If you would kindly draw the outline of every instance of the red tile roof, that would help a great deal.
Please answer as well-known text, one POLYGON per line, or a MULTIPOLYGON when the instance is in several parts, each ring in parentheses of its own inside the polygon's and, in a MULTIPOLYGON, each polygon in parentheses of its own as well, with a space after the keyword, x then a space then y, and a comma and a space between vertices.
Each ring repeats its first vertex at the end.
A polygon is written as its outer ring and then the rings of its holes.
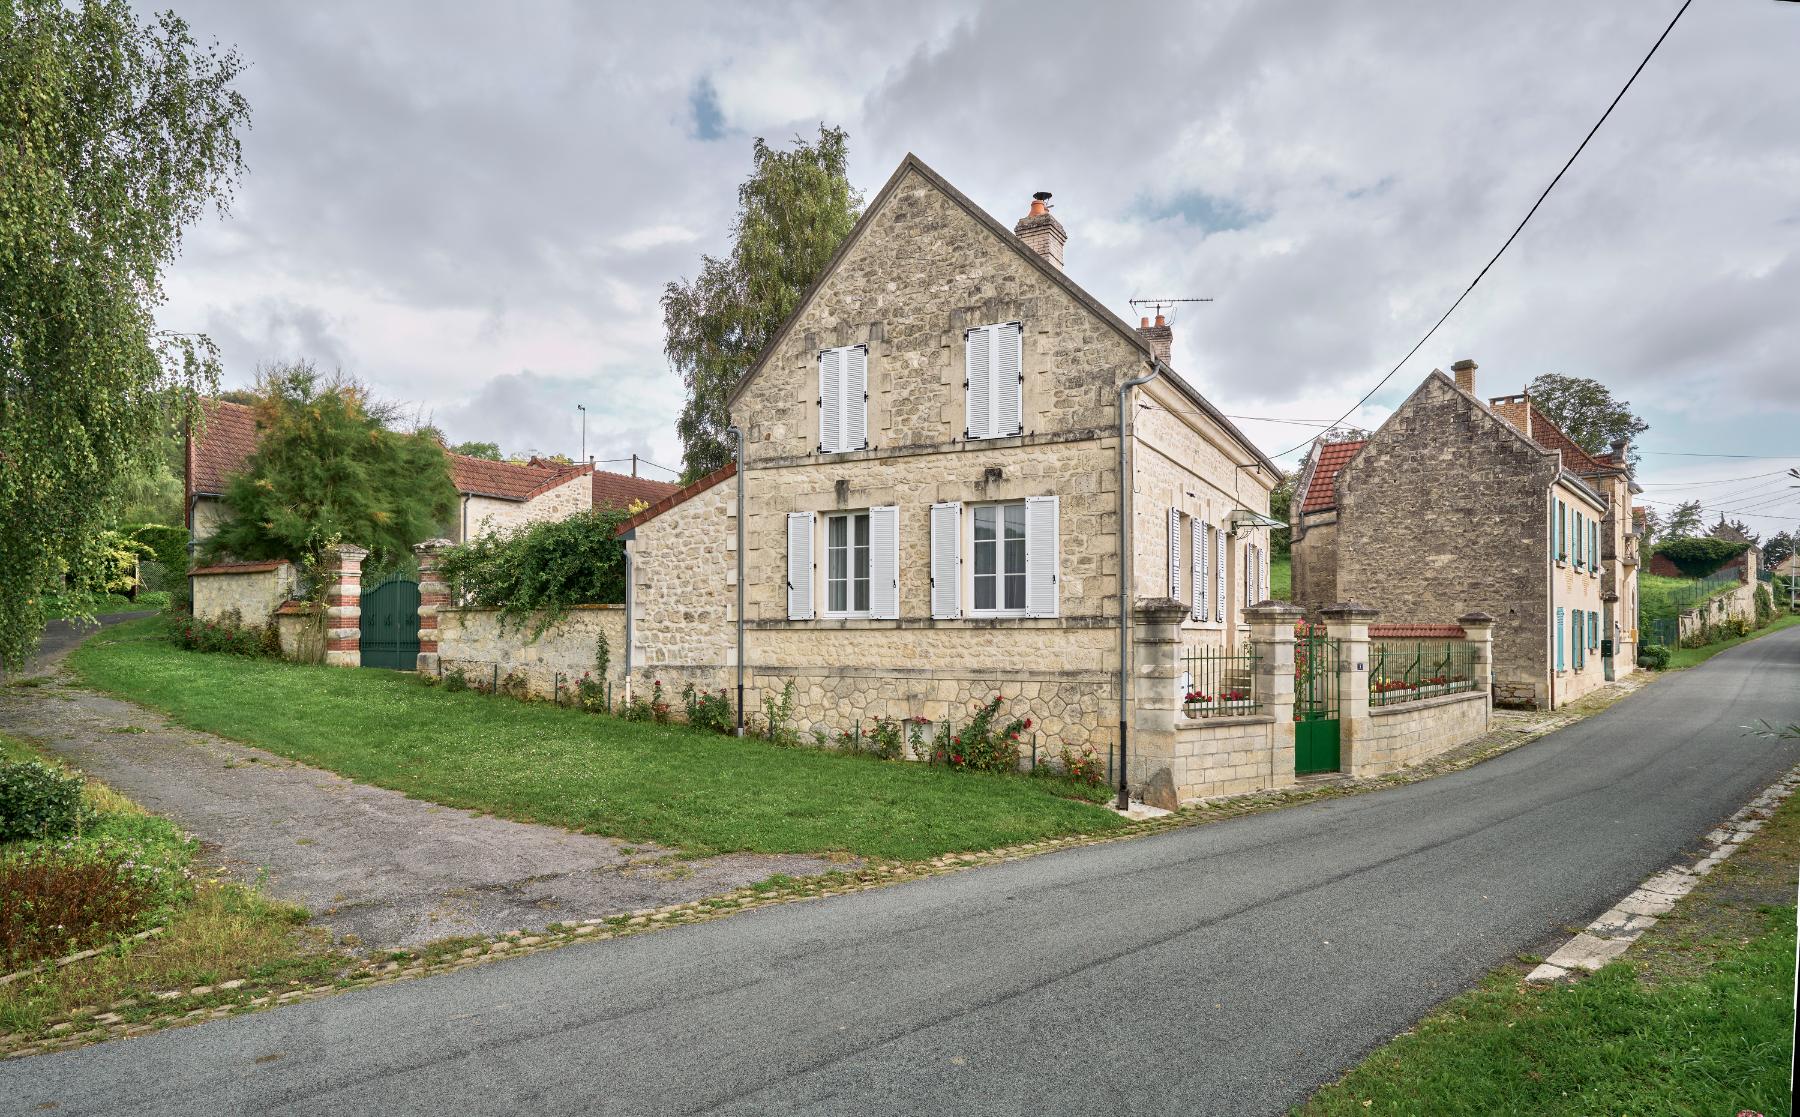
POLYGON ((618 534, 622 535, 674 507, 689 500, 735 474, 737 465, 733 462, 661 498, 647 508, 623 522, 618 529, 618 534))
POLYGON ((523 502, 589 472, 592 466, 554 464, 535 459, 528 463, 500 462, 448 452, 452 478, 459 492, 505 500, 523 502))
POLYGON ((188 442, 187 449, 189 495, 222 495, 227 477, 240 471, 256 447, 258 436, 254 408, 221 400, 206 400, 201 403, 202 418, 188 442))
POLYGON ((592 504, 595 509, 624 509, 639 501, 650 504, 678 492, 681 486, 677 483, 659 481, 608 471, 595 470, 592 477, 592 504))
POLYGON ((1308 478, 1305 497, 1301 510, 1302 515, 1335 509, 1335 481, 1339 473, 1369 440, 1354 440, 1324 444, 1316 447, 1317 459, 1308 478))
POLYGON ((1385 624, 1369 624, 1368 629, 1370 638, 1461 639, 1466 638, 1466 633, 1462 626, 1455 624, 1420 624, 1389 623, 1385 624))
POLYGON ((1557 424, 1532 403, 1528 395, 1495 398, 1489 402, 1490 409, 1542 447, 1560 451, 1563 467, 1577 474, 1588 475, 1604 472, 1617 467, 1609 460, 1603 461, 1591 455, 1566 435, 1557 424))

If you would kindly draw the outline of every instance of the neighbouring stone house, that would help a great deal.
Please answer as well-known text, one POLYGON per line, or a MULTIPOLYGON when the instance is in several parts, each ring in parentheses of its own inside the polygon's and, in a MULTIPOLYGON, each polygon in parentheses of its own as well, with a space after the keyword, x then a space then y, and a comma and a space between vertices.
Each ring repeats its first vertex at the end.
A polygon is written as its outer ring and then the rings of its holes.
POLYGON ((1567 437, 1525 394, 1482 400, 1475 395, 1475 362, 1454 364, 1455 379, 1435 370, 1377 431, 1363 438, 1317 441, 1301 467, 1291 513, 1295 602, 1312 611, 1337 601, 1372 605, 1386 622, 1426 622, 1478 608, 1494 615, 1495 702, 1553 709, 1636 667, 1638 531, 1624 441, 1605 454, 1591 456, 1567 437))
MULTIPOLYGON (((528 462, 498 462, 447 452, 452 479, 459 493, 457 513, 444 529, 444 537, 459 542, 489 532, 502 532, 539 520, 560 519, 591 508, 620 508, 653 501, 678 488, 673 484, 596 469, 590 464, 567 464, 533 458, 528 462)), ((258 435, 254 408, 227 401, 206 400, 201 428, 188 434, 186 449, 186 490, 189 530, 196 543, 210 536, 226 514, 224 495, 228 477, 241 470, 257 446, 258 435)))
MULTIPOLYGON (((1039 196, 1012 230, 1000 224, 913 155, 903 161, 730 400, 731 421, 744 431, 746 708, 794 684, 796 725, 835 731, 878 717, 965 720, 974 703, 999 694, 1053 743, 1109 753, 1119 727, 1121 553, 1131 565, 1134 601, 1178 649, 1242 649, 1249 635, 1246 607, 1267 597, 1269 495, 1282 472, 1188 381, 1167 367, 1171 329, 1160 320, 1131 327, 1063 272, 1064 229, 1039 196), (1120 385, 1156 371, 1129 399, 1126 476, 1133 513, 1120 544, 1120 385)), ((623 526, 629 562, 628 666, 635 685, 728 687, 736 668, 736 468, 730 465, 658 501, 623 526)), ((1174 675, 1134 697, 1134 709, 1179 707, 1174 675)), ((1181 798, 1211 785, 1177 775, 1181 798)), ((1259 752, 1250 784, 1273 762, 1259 752)))

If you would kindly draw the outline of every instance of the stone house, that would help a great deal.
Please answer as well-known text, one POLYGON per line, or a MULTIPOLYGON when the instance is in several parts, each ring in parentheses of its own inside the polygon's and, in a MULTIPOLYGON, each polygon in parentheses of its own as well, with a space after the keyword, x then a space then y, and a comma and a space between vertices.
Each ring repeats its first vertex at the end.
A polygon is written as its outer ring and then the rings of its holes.
MULTIPOLYGON (((534 521, 563 518, 591 508, 625 508, 635 503, 655 501, 678 487, 672 484, 595 469, 592 465, 559 463, 535 458, 526 463, 493 461, 447 452, 452 479, 459 492, 458 513, 445 529, 445 536, 457 542, 491 531, 505 531, 534 521)), ((190 430, 186 442, 186 502, 189 531, 196 542, 209 537, 225 515, 224 493, 229 476, 242 470, 256 447, 258 438, 254 408, 224 400, 207 400, 200 429, 190 430)))
MULTIPOLYGON (((965 720, 975 703, 999 694, 1012 714, 1032 717, 1045 742, 1109 753, 1120 727, 1121 580, 1129 569, 1134 606, 1168 614, 1170 638, 1184 648, 1241 649, 1249 635, 1246 607, 1267 597, 1269 495, 1282 472, 1168 362, 1172 333, 1161 319, 1128 325, 1063 271, 1066 232, 1041 193, 1012 229, 1000 223, 911 154, 893 172, 827 267, 730 397, 731 421, 743 432, 745 523, 737 524, 737 468, 730 465, 658 501, 623 526, 629 564, 627 666, 635 685, 728 687, 737 666, 737 537, 744 537, 743 624, 749 712, 793 683, 796 727, 837 731, 876 717, 965 720), (1126 381, 1151 377, 1128 393, 1122 491, 1120 394, 1126 381)), ((1178 696, 1135 696, 1168 707, 1178 696)))
POLYGON ((1337 601, 1375 607, 1388 622, 1426 622, 1475 608, 1493 614, 1494 699, 1500 704, 1555 708, 1636 667, 1638 538, 1624 441, 1602 456, 1585 453, 1523 394, 1482 400, 1475 395, 1475 362, 1454 364, 1455 380, 1435 370, 1377 431, 1363 438, 1317 441, 1301 468, 1291 511, 1295 602, 1312 611, 1337 601))

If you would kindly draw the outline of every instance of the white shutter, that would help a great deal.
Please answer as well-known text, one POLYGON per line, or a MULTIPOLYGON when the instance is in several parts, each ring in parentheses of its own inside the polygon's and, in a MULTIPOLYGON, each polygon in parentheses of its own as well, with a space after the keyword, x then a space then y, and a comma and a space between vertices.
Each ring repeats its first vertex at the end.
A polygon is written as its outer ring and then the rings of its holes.
POLYGON ((991 396, 992 378, 990 364, 991 339, 990 332, 986 327, 976 327, 967 332, 965 338, 966 408, 966 436, 972 440, 989 437, 992 415, 991 396))
POLYGON ((1260 573, 1260 580, 1259 585, 1261 593, 1259 600, 1272 599, 1272 590, 1270 566, 1270 552, 1268 547, 1259 547, 1260 573))
POLYGON ((1168 559, 1169 563, 1168 596, 1173 600, 1179 601, 1181 597, 1181 514, 1179 509, 1171 507, 1169 511, 1168 534, 1168 559))
POLYGON ((1196 537, 1198 575, 1195 590, 1200 620, 1207 621, 1211 619, 1212 584, 1209 576, 1212 566, 1211 559, 1213 548, 1214 529, 1209 525, 1201 524, 1202 530, 1196 537))
POLYGON ((855 346, 844 350, 843 384, 842 388, 843 414, 841 450, 849 451, 863 450, 867 445, 867 347, 855 346))
POLYGON ((1059 519, 1058 498, 1054 496, 1026 497, 1026 615, 1030 617, 1055 617, 1058 611, 1058 545, 1059 519))
POLYGON ((812 619, 814 615, 813 600, 813 549, 815 514, 811 512, 795 512, 787 515, 788 556, 787 585, 788 619, 812 619))
POLYGON ((898 574, 898 508, 894 506, 873 507, 869 510, 870 530, 870 616, 875 619, 898 619, 899 609, 897 580, 898 574))
POLYGON ((994 437, 1012 436, 1022 432, 1022 326, 1017 322, 993 327, 993 411, 991 433, 994 437))
POLYGON ((1206 616, 1205 602, 1206 596, 1205 567, 1205 531, 1203 522, 1195 516, 1190 521, 1190 543, 1192 574, 1191 599, 1191 620, 1202 621, 1206 616))
POLYGON ((962 506, 959 502, 933 504, 931 511, 931 559, 931 601, 932 617, 940 619, 960 617, 960 544, 959 540, 962 506))
POLYGON ((820 450, 824 453, 837 453, 843 448, 843 350, 829 349, 820 352, 820 450))
POLYGON ((1228 590, 1226 565, 1227 534, 1222 526, 1214 529, 1215 553, 1216 619, 1222 623, 1227 620, 1226 596, 1228 590))

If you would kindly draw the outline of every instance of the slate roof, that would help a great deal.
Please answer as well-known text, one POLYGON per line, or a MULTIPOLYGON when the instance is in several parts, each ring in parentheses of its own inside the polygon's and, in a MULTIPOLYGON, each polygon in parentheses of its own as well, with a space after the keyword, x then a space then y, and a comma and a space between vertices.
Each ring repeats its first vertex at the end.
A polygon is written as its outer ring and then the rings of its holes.
POLYGON ((623 509, 638 501, 652 504, 679 491, 681 487, 678 483, 660 481, 609 471, 595 470, 592 476, 592 506, 597 509, 623 509))
POLYGON ((1335 481, 1338 474, 1367 443, 1366 439, 1321 444, 1316 448, 1315 461, 1311 467, 1301 508, 1302 515, 1335 509, 1335 481))

